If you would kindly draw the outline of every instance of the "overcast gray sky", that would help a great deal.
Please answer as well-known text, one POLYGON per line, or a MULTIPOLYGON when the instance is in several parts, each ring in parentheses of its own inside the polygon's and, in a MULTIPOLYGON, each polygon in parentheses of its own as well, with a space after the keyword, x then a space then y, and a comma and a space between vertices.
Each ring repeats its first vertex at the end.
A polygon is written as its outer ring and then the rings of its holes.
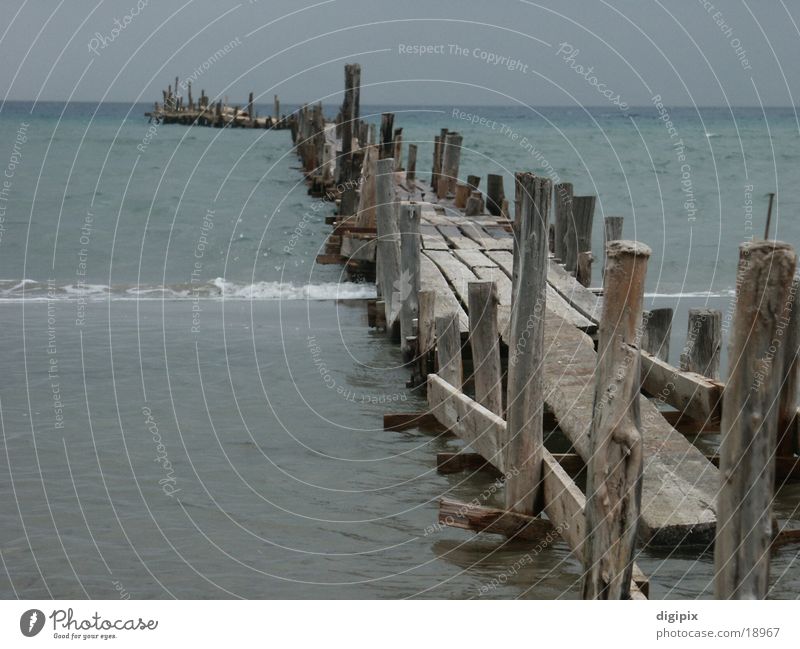
POLYGON ((632 106, 649 104, 657 93, 670 105, 794 105, 800 92, 800 2, 796 0, 543 0, 539 3, 519 0, 183 0, 0 0, 0 92, 6 99, 153 101, 174 77, 195 77, 194 89, 230 95, 232 102, 242 100, 250 89, 262 94, 265 104, 276 91, 287 102, 315 100, 332 94, 331 102, 340 102, 344 61, 359 61, 362 66, 362 104, 512 104, 518 101, 538 105, 605 104, 602 92, 632 106), (426 54, 412 54, 413 46, 434 46, 426 54))

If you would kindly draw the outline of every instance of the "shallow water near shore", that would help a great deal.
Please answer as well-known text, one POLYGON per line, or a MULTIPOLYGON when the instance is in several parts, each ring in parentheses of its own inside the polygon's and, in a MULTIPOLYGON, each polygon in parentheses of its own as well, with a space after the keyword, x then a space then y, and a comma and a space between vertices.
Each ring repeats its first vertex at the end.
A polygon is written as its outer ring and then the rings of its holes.
MULTIPOLYGON (((383 431, 382 413, 424 408, 422 399, 402 387, 407 377, 396 347, 366 327, 366 304, 360 301, 203 302, 199 333, 191 334, 193 315, 190 301, 93 302, 81 327, 72 324, 75 301, 0 304, 0 325, 7 334, 0 354, 3 434, 2 490, 9 495, 0 510, 3 537, 0 591, 5 597, 116 598, 121 591, 133 597, 362 598, 573 598, 579 595, 580 567, 560 538, 540 547, 438 526, 436 500, 443 495, 469 501, 484 492, 487 503, 500 503, 494 479, 484 474, 437 475, 435 453, 458 448, 456 440, 417 430, 383 431), (48 318, 55 319, 55 343, 48 333, 48 318)), ((652 597, 708 597, 713 560, 710 551, 643 552, 636 560, 651 579, 652 597)), ((782 549, 773 561, 774 597, 794 597, 800 574, 793 549, 782 549)), ((793 485, 777 502, 780 517, 794 518, 798 491, 793 485)))

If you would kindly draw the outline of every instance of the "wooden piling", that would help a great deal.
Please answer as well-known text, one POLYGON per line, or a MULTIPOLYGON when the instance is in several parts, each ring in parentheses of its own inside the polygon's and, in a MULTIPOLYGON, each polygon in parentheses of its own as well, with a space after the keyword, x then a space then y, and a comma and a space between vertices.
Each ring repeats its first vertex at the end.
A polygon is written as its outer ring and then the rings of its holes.
POLYGON ((720 361, 722 313, 718 310, 699 308, 689 309, 687 339, 680 357, 680 370, 694 372, 715 380, 719 380, 720 361))
POLYGON ((554 214, 555 236, 555 245, 554 254, 556 259, 564 263, 566 258, 566 237, 569 223, 572 219, 573 184, 569 183, 560 183, 555 186, 555 207, 554 214))
POLYGON ((720 456, 721 488, 717 501, 717 522, 715 548, 715 596, 719 599, 764 599, 769 587, 770 546, 772 538, 772 506, 775 470, 774 458, 779 409, 777 405, 784 373, 784 354, 773 352, 783 308, 789 296, 796 264, 796 254, 790 245, 776 241, 757 241, 741 244, 734 317, 729 349, 729 375, 723 397, 720 456))
POLYGON ((503 185, 503 179, 502 175, 494 174, 487 175, 487 183, 486 206, 490 214, 494 216, 500 216, 502 212, 502 204, 505 197, 503 185))
POLYGON ((437 372, 438 376, 458 390, 461 390, 463 382, 463 371, 461 355, 460 335, 458 314, 454 312, 449 314, 435 317, 437 362, 438 366, 437 372))
POLYGON ((480 182, 480 177, 476 175, 468 175, 467 177, 466 184, 470 187, 471 191, 478 191, 480 182))
POLYGON ((546 299, 545 287, 547 272, 547 236, 552 187, 552 181, 526 173, 520 177, 523 194, 523 204, 516 250, 518 275, 514 289, 510 327, 507 408, 507 439, 505 445, 506 484, 505 489, 506 509, 526 514, 535 514, 541 474, 543 435, 543 404, 542 369, 544 322, 546 299))
POLYGON ((642 350, 664 361, 669 363, 669 352, 673 312, 673 308, 658 308, 645 312, 642 321, 642 329, 640 346, 642 350))
POLYGON ((564 262, 566 270, 576 273, 579 252, 591 251, 591 239, 593 216, 596 200, 596 196, 572 196, 572 218, 567 220, 567 229, 565 239, 565 257, 564 262))
POLYGON ((405 204, 400 207, 399 222, 401 245, 401 256, 400 273, 397 290, 399 302, 399 309, 401 344, 401 351, 404 362, 409 363, 415 358, 416 350, 411 344, 410 338, 415 335, 413 323, 416 319, 418 325, 419 312, 418 295, 420 287, 420 248, 419 225, 421 209, 418 204, 405 204))
MULTIPOLYGON (((362 166, 360 194, 358 198, 356 225, 360 227, 376 227, 376 207, 378 203, 377 194, 377 175, 378 151, 376 146, 368 146, 364 151, 364 158, 362 166)), ((353 184, 348 181, 348 185, 353 184)))
POLYGON ((346 64, 345 69, 345 90, 341 113, 341 136, 342 140, 341 165, 340 183, 349 180, 351 169, 349 163, 352 150, 352 145, 354 126, 359 118, 360 64, 346 64))
POLYGON ((393 139, 394 144, 393 149, 393 156, 395 160, 395 171, 402 171, 403 167, 402 156, 402 128, 395 128, 393 139))
POLYGON ((785 318, 785 331, 783 335, 782 350, 784 370, 779 401, 778 434, 776 445, 776 457, 781 458, 787 458, 794 459, 794 454, 798 450, 797 409, 798 375, 799 364, 798 353, 798 347, 800 343, 800 333, 797 328, 800 321, 797 311, 800 307, 796 303, 800 281, 796 277, 792 283, 791 291, 783 310, 785 318))
POLYGON ((276 124, 280 119, 280 103, 278 94, 274 94, 274 101, 273 108, 274 114, 273 116, 276 124))
POLYGON ((397 206, 395 201, 394 161, 391 157, 376 161, 376 223, 377 229, 378 281, 385 306, 387 329, 392 329, 398 315, 398 303, 395 297, 396 288, 400 275, 400 236, 397 221, 397 206))
POLYGON ((406 181, 409 191, 413 191, 415 186, 416 176, 416 168, 417 148, 417 144, 409 144, 408 149, 408 160, 406 172, 406 181))
POLYGON ((429 290, 421 290, 418 294, 418 360, 417 364, 418 368, 417 373, 420 381, 425 381, 429 370, 429 362, 430 352, 434 349, 435 341, 435 313, 436 295, 435 291, 429 290))
POLYGON ((619 240, 622 238, 624 218, 620 216, 607 216, 604 220, 604 225, 605 243, 606 245, 611 241, 619 240))
POLYGON ((640 513, 643 463, 642 438, 639 406, 640 376, 640 360, 637 339, 641 318, 645 278, 650 249, 645 245, 627 241, 616 241, 608 244, 606 268, 604 276, 604 304, 599 329, 593 416, 590 435, 591 455, 587 467, 586 536, 584 546, 584 566, 583 599, 629 599, 635 545, 640 513))
POLYGON ((455 188, 454 207, 461 209, 465 208, 471 191, 470 186, 466 184, 458 183, 455 188))
POLYGON ((437 194, 438 198, 442 199, 454 194, 458 176, 463 138, 458 132, 448 132, 444 144, 442 154, 441 173, 438 180, 437 194))
POLYGON ((494 281, 468 282, 468 305, 470 337, 474 371, 475 400, 486 408, 499 416, 503 417, 502 390, 502 378, 497 313, 498 300, 494 281))
POLYGON ((393 157, 394 147, 393 129, 394 117, 394 113, 383 113, 381 116, 381 122, 380 135, 381 133, 380 156, 381 159, 393 157))
POLYGON ((484 210, 484 204, 480 192, 473 191, 467 201, 465 208, 465 216, 476 216, 482 214, 484 210))
POLYGON ((578 254, 576 273, 576 280, 585 287, 589 287, 591 284, 593 256, 591 251, 585 251, 578 254))

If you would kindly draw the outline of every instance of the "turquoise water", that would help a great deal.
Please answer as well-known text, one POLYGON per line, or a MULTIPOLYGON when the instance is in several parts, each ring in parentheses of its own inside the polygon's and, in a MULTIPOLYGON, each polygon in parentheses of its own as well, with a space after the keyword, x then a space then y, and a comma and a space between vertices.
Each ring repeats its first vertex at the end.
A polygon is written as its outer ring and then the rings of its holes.
MULTIPOLYGON (((421 409, 425 402, 406 388, 398 349, 367 327, 364 301, 375 287, 342 283, 341 268, 312 263, 324 245, 331 205, 308 196, 287 132, 148 126, 144 105, 39 104, 7 103, 0 113, 0 165, 10 173, 0 195, 0 368, 0 409, 4 447, 0 457, 0 594, 4 597, 361 597, 577 597, 581 568, 559 540, 531 556, 529 546, 434 526, 438 497, 470 499, 493 484, 483 475, 439 476, 435 471, 435 453, 457 448, 456 441, 413 430, 400 433, 382 430, 382 413, 421 409)), ((737 244, 763 231, 767 191, 779 191, 772 231, 794 244, 800 240, 797 222, 798 125, 793 110, 669 110, 680 136, 673 139, 652 109, 635 109, 629 114, 571 109, 457 108, 395 110, 406 143, 419 142, 418 175, 427 177, 433 136, 443 126, 465 135, 460 175, 504 172, 509 195, 513 170, 534 169, 574 183, 576 194, 598 194, 593 247, 599 260, 602 215, 624 215, 626 236, 643 240, 654 249, 648 277, 648 305, 677 307, 672 356, 676 359, 685 333, 685 310, 706 303, 725 310, 733 287, 737 244), (453 110, 478 116, 474 125, 453 110), (674 140, 684 141, 680 162, 674 140)), ((708 552, 643 553, 637 560, 651 578, 654 597, 707 597, 713 561, 708 552)), ((773 559, 774 597, 795 597, 800 571, 790 546, 773 559)), ((780 520, 796 519, 797 489, 783 488, 776 504, 780 520)), ((363 108, 376 119, 382 109, 363 108)))

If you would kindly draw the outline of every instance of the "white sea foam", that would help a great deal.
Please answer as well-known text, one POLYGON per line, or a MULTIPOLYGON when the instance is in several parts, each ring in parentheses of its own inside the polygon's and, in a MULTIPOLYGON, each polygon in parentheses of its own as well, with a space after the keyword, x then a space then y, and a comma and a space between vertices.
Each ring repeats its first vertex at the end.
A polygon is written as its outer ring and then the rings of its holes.
POLYGON ((330 300, 369 299, 377 297, 374 284, 358 283, 343 283, 297 284, 286 282, 269 282, 239 283, 217 278, 205 284, 184 284, 169 286, 140 285, 136 286, 111 286, 100 284, 89 284, 81 285, 71 284, 52 286, 33 280, 0 280, 0 301, 39 301, 48 299, 71 300, 81 298, 92 301, 109 300, 177 300, 188 299, 269 301, 274 300, 330 300))

